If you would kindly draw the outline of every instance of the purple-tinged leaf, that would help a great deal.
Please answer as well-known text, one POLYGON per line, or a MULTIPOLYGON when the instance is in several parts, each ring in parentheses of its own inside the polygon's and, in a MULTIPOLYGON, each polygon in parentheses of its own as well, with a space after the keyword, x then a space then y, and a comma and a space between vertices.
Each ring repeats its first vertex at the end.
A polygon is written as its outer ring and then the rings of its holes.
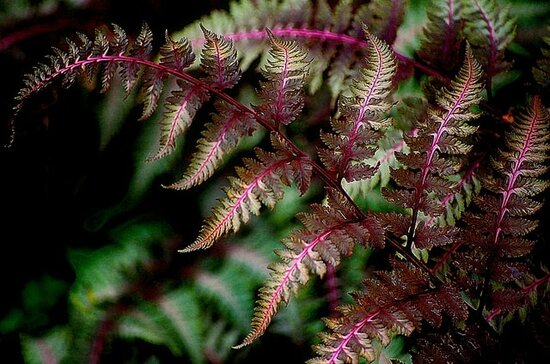
POLYGON ((396 68, 395 58, 389 46, 371 34, 365 28, 365 33, 369 43, 366 67, 361 70, 361 76, 353 82, 351 89, 351 96, 341 96, 339 107, 340 115, 331 122, 334 134, 323 134, 322 138, 328 148, 319 150, 319 156, 329 171, 341 178, 351 181, 361 176, 368 176, 372 167, 364 164, 362 166, 365 171, 361 172, 357 167, 351 167, 357 162, 361 162, 374 154, 376 144, 380 138, 379 130, 385 129, 390 122, 386 115, 391 108, 392 104, 388 99, 392 86, 392 81, 396 68))
POLYGON ((376 0, 370 2, 368 6, 367 17, 366 23, 370 26, 369 27, 376 36, 387 44, 392 45, 396 40, 398 28, 402 24, 406 9, 408 6, 408 0, 376 0))
POLYGON ((201 67, 207 74, 205 82, 220 90, 232 88, 238 81, 241 75, 236 51, 231 40, 229 40, 222 36, 217 35, 201 26, 206 42, 201 55, 201 67))
POLYGON ((166 100, 164 115, 160 123, 161 128, 160 145, 158 152, 148 160, 157 160, 171 153, 175 148, 176 138, 186 131, 192 122, 197 111, 208 98, 207 92, 200 86, 195 86, 187 84, 183 81, 178 80, 178 89, 173 90, 166 100))
POLYGON ((306 51, 296 42, 279 40, 268 31, 271 45, 267 61, 264 68, 262 69, 262 73, 267 80, 261 83, 260 96, 262 103, 255 108, 264 117, 275 125, 283 124, 287 125, 294 121, 301 111, 304 105, 303 94, 304 81, 307 76, 310 62, 306 51))
POLYGON ((424 28, 424 39, 417 54, 426 63, 438 69, 442 69, 448 72, 453 71, 458 63, 463 36, 462 32, 463 24, 459 15, 459 0, 439 0, 432 1, 428 10, 428 22, 424 28))
POLYGON ((493 77, 506 69, 511 65, 504 60, 504 52, 507 47, 514 39, 516 26, 515 20, 510 13, 510 5, 500 6, 498 1, 494 0, 472 0, 470 1, 462 1, 461 15, 465 22, 465 33, 467 38, 471 44, 476 58, 480 61, 484 68, 487 75, 487 81, 486 86, 490 96, 491 95, 492 81, 493 77))
POLYGON ((236 147, 241 138, 247 135, 251 135, 256 129, 257 124, 250 114, 234 108, 225 103, 217 103, 218 112, 213 117, 213 121, 206 124, 206 128, 203 132, 203 137, 197 141, 197 151, 193 154, 190 164, 181 180, 167 187, 169 188, 180 189, 188 189, 203 182, 210 177, 221 163, 224 156, 236 147))
POLYGON ((296 295, 299 288, 308 282, 312 273, 322 277, 327 272, 328 266, 335 267, 340 263, 341 257, 350 255, 356 243, 373 246, 380 248, 384 246, 384 232, 376 217, 370 215, 365 218, 361 217, 345 197, 338 190, 327 188, 327 203, 322 205, 316 204, 311 206, 312 213, 301 213, 296 217, 304 224, 304 229, 295 231, 290 237, 284 240, 285 248, 276 252, 282 261, 270 266, 270 277, 264 286, 259 292, 259 296, 254 313, 251 331, 237 348, 248 345, 264 333, 282 303, 288 303, 292 294, 296 295))
POLYGON ((272 143, 277 152, 266 152, 260 149, 256 149, 256 159, 243 158, 244 166, 236 168, 237 177, 230 177, 230 186, 225 189, 226 197, 222 198, 213 209, 211 217, 207 219, 194 243, 181 251, 188 252, 209 247, 222 236, 232 231, 237 232, 240 228, 241 224, 249 221, 251 214, 258 215, 262 204, 270 208, 274 207, 277 201, 284 197, 283 184, 293 182, 286 179, 282 176, 292 176, 304 180, 304 176, 298 176, 299 171, 307 171, 309 167, 303 167, 302 164, 310 164, 310 160, 300 155, 296 155, 287 148, 279 149, 277 148, 284 143, 276 134, 272 134, 272 143), (298 171, 289 171, 298 166, 298 171))
POLYGON ((186 38, 182 38, 176 41, 166 32, 165 37, 165 44, 160 49, 160 64, 178 71, 181 71, 191 66, 195 59, 195 56, 187 39, 186 38))

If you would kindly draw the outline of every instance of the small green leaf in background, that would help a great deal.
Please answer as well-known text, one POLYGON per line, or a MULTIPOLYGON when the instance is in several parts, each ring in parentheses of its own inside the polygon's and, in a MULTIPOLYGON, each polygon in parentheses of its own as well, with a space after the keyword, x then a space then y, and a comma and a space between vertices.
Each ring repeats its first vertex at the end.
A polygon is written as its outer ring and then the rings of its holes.
POLYGON ((66 354, 68 349, 67 345, 68 341, 68 333, 66 329, 59 328, 55 328, 50 330, 47 335, 41 338, 33 338, 26 336, 22 336, 22 353, 26 364, 33 364, 60 363, 66 354))
POLYGON ((0 333, 5 334, 23 329, 31 330, 51 324, 49 316, 50 311, 63 297, 67 293, 68 287, 68 283, 62 280, 57 279, 49 275, 45 275, 37 279, 30 281, 24 288, 21 294, 22 307, 18 308, 14 308, 4 317, 0 321, 0 333))

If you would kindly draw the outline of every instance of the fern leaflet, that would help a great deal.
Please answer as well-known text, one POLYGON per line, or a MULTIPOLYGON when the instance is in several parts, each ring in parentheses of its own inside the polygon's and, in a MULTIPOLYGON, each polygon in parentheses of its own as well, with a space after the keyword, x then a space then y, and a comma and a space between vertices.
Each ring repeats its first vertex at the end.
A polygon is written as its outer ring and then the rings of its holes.
POLYGON ((510 14, 510 6, 501 7, 496 0, 463 0, 461 9, 462 13, 462 17, 465 21, 465 34, 471 44, 477 59, 481 62, 485 70, 487 79, 486 84, 486 88, 490 98, 492 94, 492 79, 499 73, 507 69, 509 65, 504 59, 504 52, 507 47, 515 37, 515 21, 510 14))
POLYGON ((509 289, 504 286, 503 292, 490 286, 491 281, 502 285, 526 274, 525 268, 522 264, 518 264, 516 258, 523 256, 531 250, 534 242, 524 237, 537 227, 538 222, 524 217, 533 214, 543 205, 532 198, 544 191, 550 184, 538 178, 548 170, 548 149, 550 115, 541 103, 539 97, 534 97, 529 106, 517 119, 511 131, 505 136, 506 150, 499 150, 498 157, 490 161, 498 176, 484 180, 483 186, 492 193, 475 198, 474 202, 484 212, 480 214, 468 213, 464 221, 473 227, 469 233, 465 233, 465 241, 469 242, 468 249, 460 255, 458 261, 459 265, 467 259, 474 268, 473 270, 483 277, 483 283, 472 281, 473 285, 481 284, 482 297, 478 310, 488 309, 506 311, 517 309, 521 296, 514 295, 516 303, 498 298, 511 294, 509 289))
POLYGON ((213 208, 213 214, 204 224, 199 235, 193 244, 182 250, 182 252, 188 252, 209 247, 219 238, 230 231, 238 231, 242 222, 247 222, 252 214, 258 215, 262 204, 272 208, 283 196, 282 186, 295 182, 300 189, 304 191, 308 188, 312 171, 309 158, 294 154, 285 141, 273 132, 271 141, 276 152, 266 152, 260 149, 256 150, 257 159, 244 158, 244 166, 236 169, 238 177, 231 177, 230 186, 225 191, 226 197, 221 200, 219 204, 213 208))
POLYGON ((327 169, 340 179, 344 178, 349 182, 367 177, 374 172, 372 167, 364 164, 364 160, 374 154, 369 152, 380 138, 378 130, 386 128, 390 122, 386 116, 392 105, 388 100, 391 89, 392 79, 396 69, 396 62, 390 48, 383 42, 372 35, 365 28, 365 33, 370 45, 367 58, 367 67, 361 70, 361 78, 354 82, 351 89, 352 97, 342 96, 339 107, 340 115, 332 121, 333 134, 323 134, 322 138, 328 148, 319 151, 320 157, 327 169))
POLYGON ((338 317, 325 320, 330 333, 321 334, 322 343, 314 347, 319 356, 308 361, 308 364, 318 364, 355 363, 364 358, 371 362, 378 358, 378 354, 375 350, 374 340, 379 341, 383 346, 387 346, 394 335, 409 335, 421 325, 421 321, 425 320, 435 327, 440 327, 442 320, 441 313, 446 313, 456 322, 463 320, 467 317, 467 310, 457 290, 451 287, 431 289, 429 277, 423 272, 404 262, 392 259, 393 270, 376 272, 375 277, 366 279, 364 283, 365 291, 353 293, 355 304, 340 306, 338 317))
MULTIPOLYGON (((443 156, 464 156, 472 147, 464 142, 464 138, 472 134, 477 129, 465 123, 477 117, 477 113, 469 109, 479 102, 482 88, 480 67, 474 58, 469 48, 467 47, 465 61, 456 78, 449 87, 440 91, 435 98, 439 107, 433 107, 428 110, 428 121, 419 123, 417 132, 408 134, 405 139, 411 151, 408 155, 402 155, 399 159, 410 170, 397 170, 392 175, 394 180, 400 188, 395 190, 383 190, 387 199, 396 203, 401 203, 403 207, 412 210, 409 222, 393 223, 398 229, 394 232, 396 236, 406 235, 409 248, 414 243, 417 248, 430 248, 435 245, 449 244, 448 234, 442 233, 434 226, 419 220, 419 216, 436 218, 444 212, 444 208, 438 200, 443 200, 454 184, 447 178, 460 169, 460 159, 443 159, 443 156)), ((410 217, 402 216, 406 221, 410 217)))
POLYGON ((271 274, 266 284, 259 292, 259 297, 252 322, 252 330, 237 348, 248 345, 264 333, 271 320, 276 314, 281 303, 288 303, 292 293, 296 294, 300 286, 308 283, 311 272, 321 277, 327 272, 327 265, 335 267, 339 264, 341 256, 347 256, 351 254, 353 247, 356 243, 382 248, 384 244, 384 232, 374 214, 364 218, 346 198, 334 189, 327 188, 327 202, 323 205, 311 205, 311 213, 302 213, 297 216, 305 228, 294 232, 290 237, 284 240, 285 248, 277 252, 282 261, 270 266, 271 274))
POLYGON ((432 1, 428 10, 428 22, 424 29, 424 39, 421 47, 416 54, 428 64, 448 72, 453 71, 457 65, 457 61, 459 58, 461 44, 464 37, 462 33, 463 27, 459 10, 459 2, 456 0, 439 0, 432 1))
POLYGON ((197 151, 193 154, 189 165, 181 180, 166 187, 176 189, 188 189, 203 182, 210 177, 221 163, 224 156, 236 146, 243 136, 252 134, 257 128, 257 123, 250 113, 244 111, 236 108, 224 102, 217 102, 215 106, 217 112, 213 117, 212 122, 205 125, 205 129, 202 134, 204 136, 197 141, 197 151))
POLYGON ((303 96, 303 88, 309 63, 306 51, 302 49, 297 42, 289 41, 282 41, 275 38, 272 33, 268 30, 271 43, 271 47, 268 59, 262 73, 267 80, 261 84, 260 99, 264 102, 255 108, 257 112, 276 126, 280 124, 287 125, 296 119, 300 113, 304 103, 303 96))

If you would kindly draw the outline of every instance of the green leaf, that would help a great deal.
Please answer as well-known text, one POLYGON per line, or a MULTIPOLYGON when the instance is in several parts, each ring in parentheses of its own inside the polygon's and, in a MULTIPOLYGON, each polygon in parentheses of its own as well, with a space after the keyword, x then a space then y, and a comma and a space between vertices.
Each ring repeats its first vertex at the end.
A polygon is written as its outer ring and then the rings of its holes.
POLYGON ((22 353, 26 364, 61 363, 69 349, 69 338, 67 330, 63 328, 55 328, 42 338, 34 338, 26 335, 22 337, 22 353))

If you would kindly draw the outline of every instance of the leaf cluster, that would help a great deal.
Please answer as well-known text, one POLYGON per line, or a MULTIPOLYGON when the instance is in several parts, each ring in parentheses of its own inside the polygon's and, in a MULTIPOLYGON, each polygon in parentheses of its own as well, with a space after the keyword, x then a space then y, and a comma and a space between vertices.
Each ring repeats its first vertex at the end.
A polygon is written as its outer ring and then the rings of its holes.
MULTIPOLYGON (((406 1, 373 1, 363 4, 342 0, 332 6, 326 1, 293 0, 261 2, 243 0, 231 3, 229 12, 215 12, 176 35, 167 34, 156 59, 152 59, 152 33, 146 25, 132 42, 118 25, 107 32, 98 30, 93 41, 80 33, 77 41, 67 40, 67 51, 55 49, 47 62, 36 67, 17 96, 16 115, 27 99, 59 79, 66 88, 80 78, 97 81, 105 93, 117 77, 127 93, 139 88, 143 102, 142 120, 150 117, 161 108, 159 151, 149 159, 154 162, 174 152, 177 139, 189 130, 205 107, 210 111, 210 120, 202 123, 202 136, 193 142, 195 148, 182 179, 165 187, 187 190, 212 179, 246 136, 265 133, 267 141, 243 158, 191 244, 180 250, 185 253, 208 248, 247 225, 261 225, 262 208, 275 209, 290 189, 301 198, 321 183, 320 199, 294 216, 300 227, 284 233, 276 262, 269 264, 255 303, 239 296, 253 285, 227 264, 219 275, 201 271, 192 277, 199 291, 219 302, 220 310, 237 328, 253 309, 250 331, 235 348, 240 349, 261 339, 280 310, 315 280, 326 280, 335 307, 331 307, 309 363, 350 363, 383 361, 392 346, 404 338, 414 361, 472 361, 490 354, 506 336, 510 321, 543 312, 549 279, 544 260, 532 253, 542 241, 535 238, 542 195, 548 187, 549 112, 537 91, 547 86, 548 50, 531 64, 538 87, 521 86, 522 95, 513 102, 518 111, 506 114, 500 111, 498 78, 514 65, 507 52, 515 38, 516 26, 509 7, 494 0, 435 0, 428 12, 420 43, 410 58, 399 51, 406 10, 414 6, 406 1), (375 258, 372 269, 361 273, 363 284, 355 289, 347 302, 334 286, 344 261, 356 254, 358 249, 371 249, 375 258), (292 132, 305 122, 316 97, 329 99, 328 116, 322 118, 315 143, 292 132), (390 207, 386 212, 361 204, 362 197, 378 192, 390 207), (485 148, 490 125, 498 125, 501 140, 495 148, 485 148), (253 99, 245 101, 238 93, 250 79, 243 74, 255 77, 253 99), (408 83, 416 90, 412 98, 403 91, 408 83)), ((184 286, 136 305, 117 322, 120 335, 167 346, 175 356, 185 351, 193 362, 202 362, 200 338, 207 329, 197 318, 200 308, 196 294, 184 286), (171 324, 172 334, 154 327, 171 324)), ((76 287, 75 306, 84 312, 121 294, 115 284, 106 284, 107 288, 93 287, 93 303, 76 287)), ((116 305, 96 328, 107 324, 122 308, 116 305)), ((119 282, 120 275, 107 276, 94 270, 85 274, 119 282)), ((121 253, 114 265, 124 266, 133 253, 121 253)))

